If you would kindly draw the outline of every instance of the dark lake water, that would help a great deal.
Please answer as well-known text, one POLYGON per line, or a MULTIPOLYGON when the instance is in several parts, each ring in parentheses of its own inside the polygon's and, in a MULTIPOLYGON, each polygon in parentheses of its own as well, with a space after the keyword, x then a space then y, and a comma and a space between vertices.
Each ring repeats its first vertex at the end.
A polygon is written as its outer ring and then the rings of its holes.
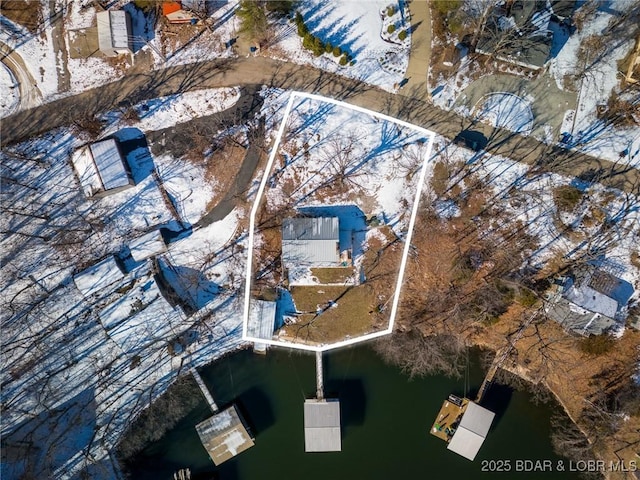
MULTIPOLYGON (((553 453, 549 438, 552 407, 532 404, 525 393, 497 385, 491 387, 482 405, 497 413, 492 428, 475 461, 471 462, 446 449, 446 444, 428 433, 443 401, 451 393, 463 395, 465 382, 440 376, 411 380, 396 368, 386 365, 369 347, 361 346, 324 355, 325 397, 338 396, 341 401, 343 430, 342 453, 304 453, 303 418, 303 400, 315 395, 315 355, 271 349, 266 357, 242 351, 203 369, 201 374, 220 407, 236 402, 255 434, 256 446, 218 467, 214 466, 200 442, 194 425, 212 415, 204 401, 159 441, 149 446, 128 466, 134 480, 170 479, 178 469, 187 467, 200 478, 217 478, 222 480, 355 479, 380 480, 413 478, 438 479, 575 479, 578 474, 565 472, 515 472, 517 460, 552 460, 555 466, 560 458, 553 453), (509 460, 512 472, 482 472, 483 460, 509 460)), ((472 366, 469 375, 471 391, 477 390, 482 380, 482 371, 472 366)))

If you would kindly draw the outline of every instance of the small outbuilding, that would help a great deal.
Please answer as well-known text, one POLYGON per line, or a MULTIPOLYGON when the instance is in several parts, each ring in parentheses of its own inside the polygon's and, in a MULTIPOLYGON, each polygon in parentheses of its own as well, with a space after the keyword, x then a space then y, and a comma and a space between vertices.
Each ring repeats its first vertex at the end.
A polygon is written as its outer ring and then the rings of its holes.
POLYGON ((72 162, 86 197, 99 196, 115 193, 131 187, 134 185, 125 160, 115 138, 109 138, 78 149, 72 155, 72 162))
POLYGON ((232 406, 218 413, 196 425, 196 429, 202 443, 210 457, 216 466, 232 458, 242 452, 254 446, 254 440, 245 425, 240 414, 234 404, 232 406))
POLYGON ((341 451, 340 402, 336 399, 306 399, 304 405, 304 420, 305 452, 318 452, 341 451))
POLYGON ((339 239, 339 219, 335 217, 294 217, 284 219, 282 229, 282 261, 287 266, 337 266, 340 262, 339 239))
POLYGON ((486 437, 491 426, 495 414, 487 409, 475 403, 470 401, 467 405, 461 420, 447 447, 450 450, 472 461, 474 460, 486 437))
MULTIPOLYGON (((247 326, 247 336, 254 338, 258 338, 268 340, 272 339, 275 327, 276 309, 276 302, 252 299, 250 305, 249 316, 247 326)), ((254 342, 254 351, 257 353, 266 353, 267 344, 258 342, 254 342)))
POLYGON ((183 9, 182 2, 178 1, 166 1, 162 3, 162 12, 170 24, 185 24, 197 22, 198 18, 194 13, 183 9))
POLYGON ((97 21, 98 41, 99 49, 105 56, 114 57, 123 54, 133 54, 131 20, 127 11, 122 10, 107 10, 109 11, 97 12, 97 21))
POLYGON ((131 256, 136 262, 142 261, 154 256, 158 255, 167 251, 165 243, 159 230, 153 230, 139 237, 134 240, 129 244, 129 248, 131 256))
POLYGON ((86 297, 98 292, 104 293, 109 291, 109 287, 119 282, 123 279, 124 275, 118 266, 114 257, 110 256, 77 274, 72 278, 75 284, 82 294, 86 297))

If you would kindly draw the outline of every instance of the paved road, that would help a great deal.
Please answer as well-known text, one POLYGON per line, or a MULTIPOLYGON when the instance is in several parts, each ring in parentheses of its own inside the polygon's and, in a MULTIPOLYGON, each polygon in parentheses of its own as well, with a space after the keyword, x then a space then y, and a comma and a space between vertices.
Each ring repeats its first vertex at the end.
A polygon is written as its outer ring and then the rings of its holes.
POLYGON ((35 81, 24 64, 23 60, 17 52, 6 44, 0 42, 0 60, 11 70, 19 85, 19 92, 20 96, 18 110, 25 110, 42 104, 42 95, 36 85, 35 81))
POLYGON ((407 96, 410 92, 404 89, 398 94, 392 94, 369 85, 308 66, 301 66, 264 57, 242 57, 191 64, 144 73, 133 73, 118 81, 26 111, 16 113, 4 119, 1 143, 4 146, 60 126, 69 125, 79 116, 89 115, 113 108, 124 99, 135 102, 167 94, 203 88, 242 85, 250 87, 259 85, 313 92, 339 99, 431 129, 451 140, 462 130, 470 127, 483 133, 488 139, 487 150, 564 175, 596 178, 603 184, 640 194, 640 171, 582 154, 549 147, 532 138, 483 125, 471 125, 470 121, 454 113, 441 110, 425 101, 407 96))

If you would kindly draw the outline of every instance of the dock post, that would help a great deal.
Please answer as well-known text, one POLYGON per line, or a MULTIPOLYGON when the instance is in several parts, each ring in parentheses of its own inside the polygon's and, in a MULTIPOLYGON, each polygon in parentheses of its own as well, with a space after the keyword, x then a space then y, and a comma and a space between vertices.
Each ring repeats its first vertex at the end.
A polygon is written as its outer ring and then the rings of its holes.
POLYGON ((322 355, 322 351, 316 351, 316 372, 317 388, 316 397, 318 400, 322 400, 324 396, 323 385, 323 374, 322 355))
POLYGON ((190 371, 192 375, 199 387, 202 393, 214 414, 219 410, 212 396, 205 384, 203 380, 195 368, 190 367, 190 371))

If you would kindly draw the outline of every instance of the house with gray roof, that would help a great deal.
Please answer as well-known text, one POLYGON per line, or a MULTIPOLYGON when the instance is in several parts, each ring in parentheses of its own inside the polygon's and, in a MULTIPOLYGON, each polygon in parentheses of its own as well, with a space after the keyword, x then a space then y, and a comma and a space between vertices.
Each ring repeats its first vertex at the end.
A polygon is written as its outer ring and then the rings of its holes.
POLYGON ((536 70, 542 68, 550 58, 554 34, 554 29, 550 26, 551 21, 558 24, 567 20, 572 14, 575 2, 567 0, 544 1, 515 0, 496 4, 488 17, 474 50, 481 54, 494 57, 506 62, 536 70))
POLYGON ((313 266, 338 266, 340 261, 339 240, 339 221, 337 217, 295 217, 284 219, 282 227, 282 262, 286 267, 313 266))
POLYGON ((591 267, 564 279, 550 299, 545 308, 548 315, 567 329, 586 336, 593 334, 599 335, 610 331, 624 324, 627 314, 626 306, 633 292, 633 287, 627 282, 601 269, 591 267))

